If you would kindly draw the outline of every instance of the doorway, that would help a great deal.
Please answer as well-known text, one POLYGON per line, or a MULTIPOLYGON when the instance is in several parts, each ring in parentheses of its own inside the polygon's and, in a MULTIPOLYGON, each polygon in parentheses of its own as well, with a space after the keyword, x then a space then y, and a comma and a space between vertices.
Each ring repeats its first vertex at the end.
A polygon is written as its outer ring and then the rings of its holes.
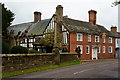
POLYGON ((95 59, 97 60, 98 58, 97 52, 97 48, 92 48, 92 60, 95 59))

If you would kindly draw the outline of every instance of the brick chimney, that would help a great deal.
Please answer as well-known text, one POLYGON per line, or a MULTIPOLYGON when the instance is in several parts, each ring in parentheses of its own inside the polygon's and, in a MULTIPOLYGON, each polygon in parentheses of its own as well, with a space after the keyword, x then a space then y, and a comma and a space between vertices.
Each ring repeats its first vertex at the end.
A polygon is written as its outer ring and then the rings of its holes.
POLYGON ((113 25, 111 28, 111 32, 117 32, 117 27, 115 26, 114 28, 113 25))
POLYGON ((90 23, 95 25, 96 23, 96 15, 97 11, 93 10, 89 10, 91 11, 88 11, 89 15, 89 21, 90 23))
POLYGON ((34 23, 39 22, 37 21, 41 21, 41 17, 42 13, 40 12, 35 11, 34 14, 34 23))

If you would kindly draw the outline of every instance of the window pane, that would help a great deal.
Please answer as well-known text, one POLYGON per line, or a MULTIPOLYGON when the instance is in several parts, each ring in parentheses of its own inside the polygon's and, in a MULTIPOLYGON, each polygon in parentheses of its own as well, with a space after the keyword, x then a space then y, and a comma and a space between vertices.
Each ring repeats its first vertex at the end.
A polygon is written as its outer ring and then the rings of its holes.
POLYGON ((112 37, 109 37, 109 43, 112 43, 112 37))
POLYGON ((100 47, 98 47, 97 52, 98 53, 100 53, 100 47))
POLYGON ((91 35, 88 35, 88 42, 91 42, 91 35))
POLYGON ((108 47, 109 54, 110 53, 112 53, 112 47, 108 47))
POLYGON ((99 42, 99 36, 95 36, 95 42, 99 42))
POLYGON ((103 46, 103 53, 105 53, 105 46, 103 46))
POLYGON ((82 41, 82 35, 83 34, 77 33, 77 41, 82 41))
POLYGON ((86 54, 89 54, 89 46, 86 46, 86 54))

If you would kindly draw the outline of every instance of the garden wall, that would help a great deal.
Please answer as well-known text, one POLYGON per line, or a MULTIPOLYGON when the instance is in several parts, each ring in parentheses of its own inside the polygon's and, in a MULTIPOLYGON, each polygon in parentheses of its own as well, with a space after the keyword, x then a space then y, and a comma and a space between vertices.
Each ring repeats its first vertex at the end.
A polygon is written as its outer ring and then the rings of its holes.
MULTIPOLYGON (((45 53, 47 54, 10 54, 4 55, 6 54, 1 54, 0 56, 2 56, 2 70, 3 74, 5 72, 11 72, 13 71, 25 69, 33 67, 44 66, 54 65, 55 63, 55 54, 45 53)), ((67 54, 60 54, 60 61, 61 63, 65 62, 69 62, 78 61, 77 54, 71 54, 65 53, 67 54)))

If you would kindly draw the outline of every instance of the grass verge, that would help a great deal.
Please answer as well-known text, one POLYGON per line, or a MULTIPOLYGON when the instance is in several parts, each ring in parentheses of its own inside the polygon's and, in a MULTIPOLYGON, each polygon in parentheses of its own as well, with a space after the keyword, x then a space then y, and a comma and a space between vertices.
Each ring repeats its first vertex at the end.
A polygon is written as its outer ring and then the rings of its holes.
POLYGON ((79 64, 81 63, 79 62, 65 62, 67 63, 62 63, 59 65, 53 65, 42 67, 28 68, 30 69, 21 70, 13 72, 7 72, 2 74, 2 78, 8 78, 14 76, 25 74, 33 72, 41 71, 45 70, 58 68, 68 66, 79 64))

